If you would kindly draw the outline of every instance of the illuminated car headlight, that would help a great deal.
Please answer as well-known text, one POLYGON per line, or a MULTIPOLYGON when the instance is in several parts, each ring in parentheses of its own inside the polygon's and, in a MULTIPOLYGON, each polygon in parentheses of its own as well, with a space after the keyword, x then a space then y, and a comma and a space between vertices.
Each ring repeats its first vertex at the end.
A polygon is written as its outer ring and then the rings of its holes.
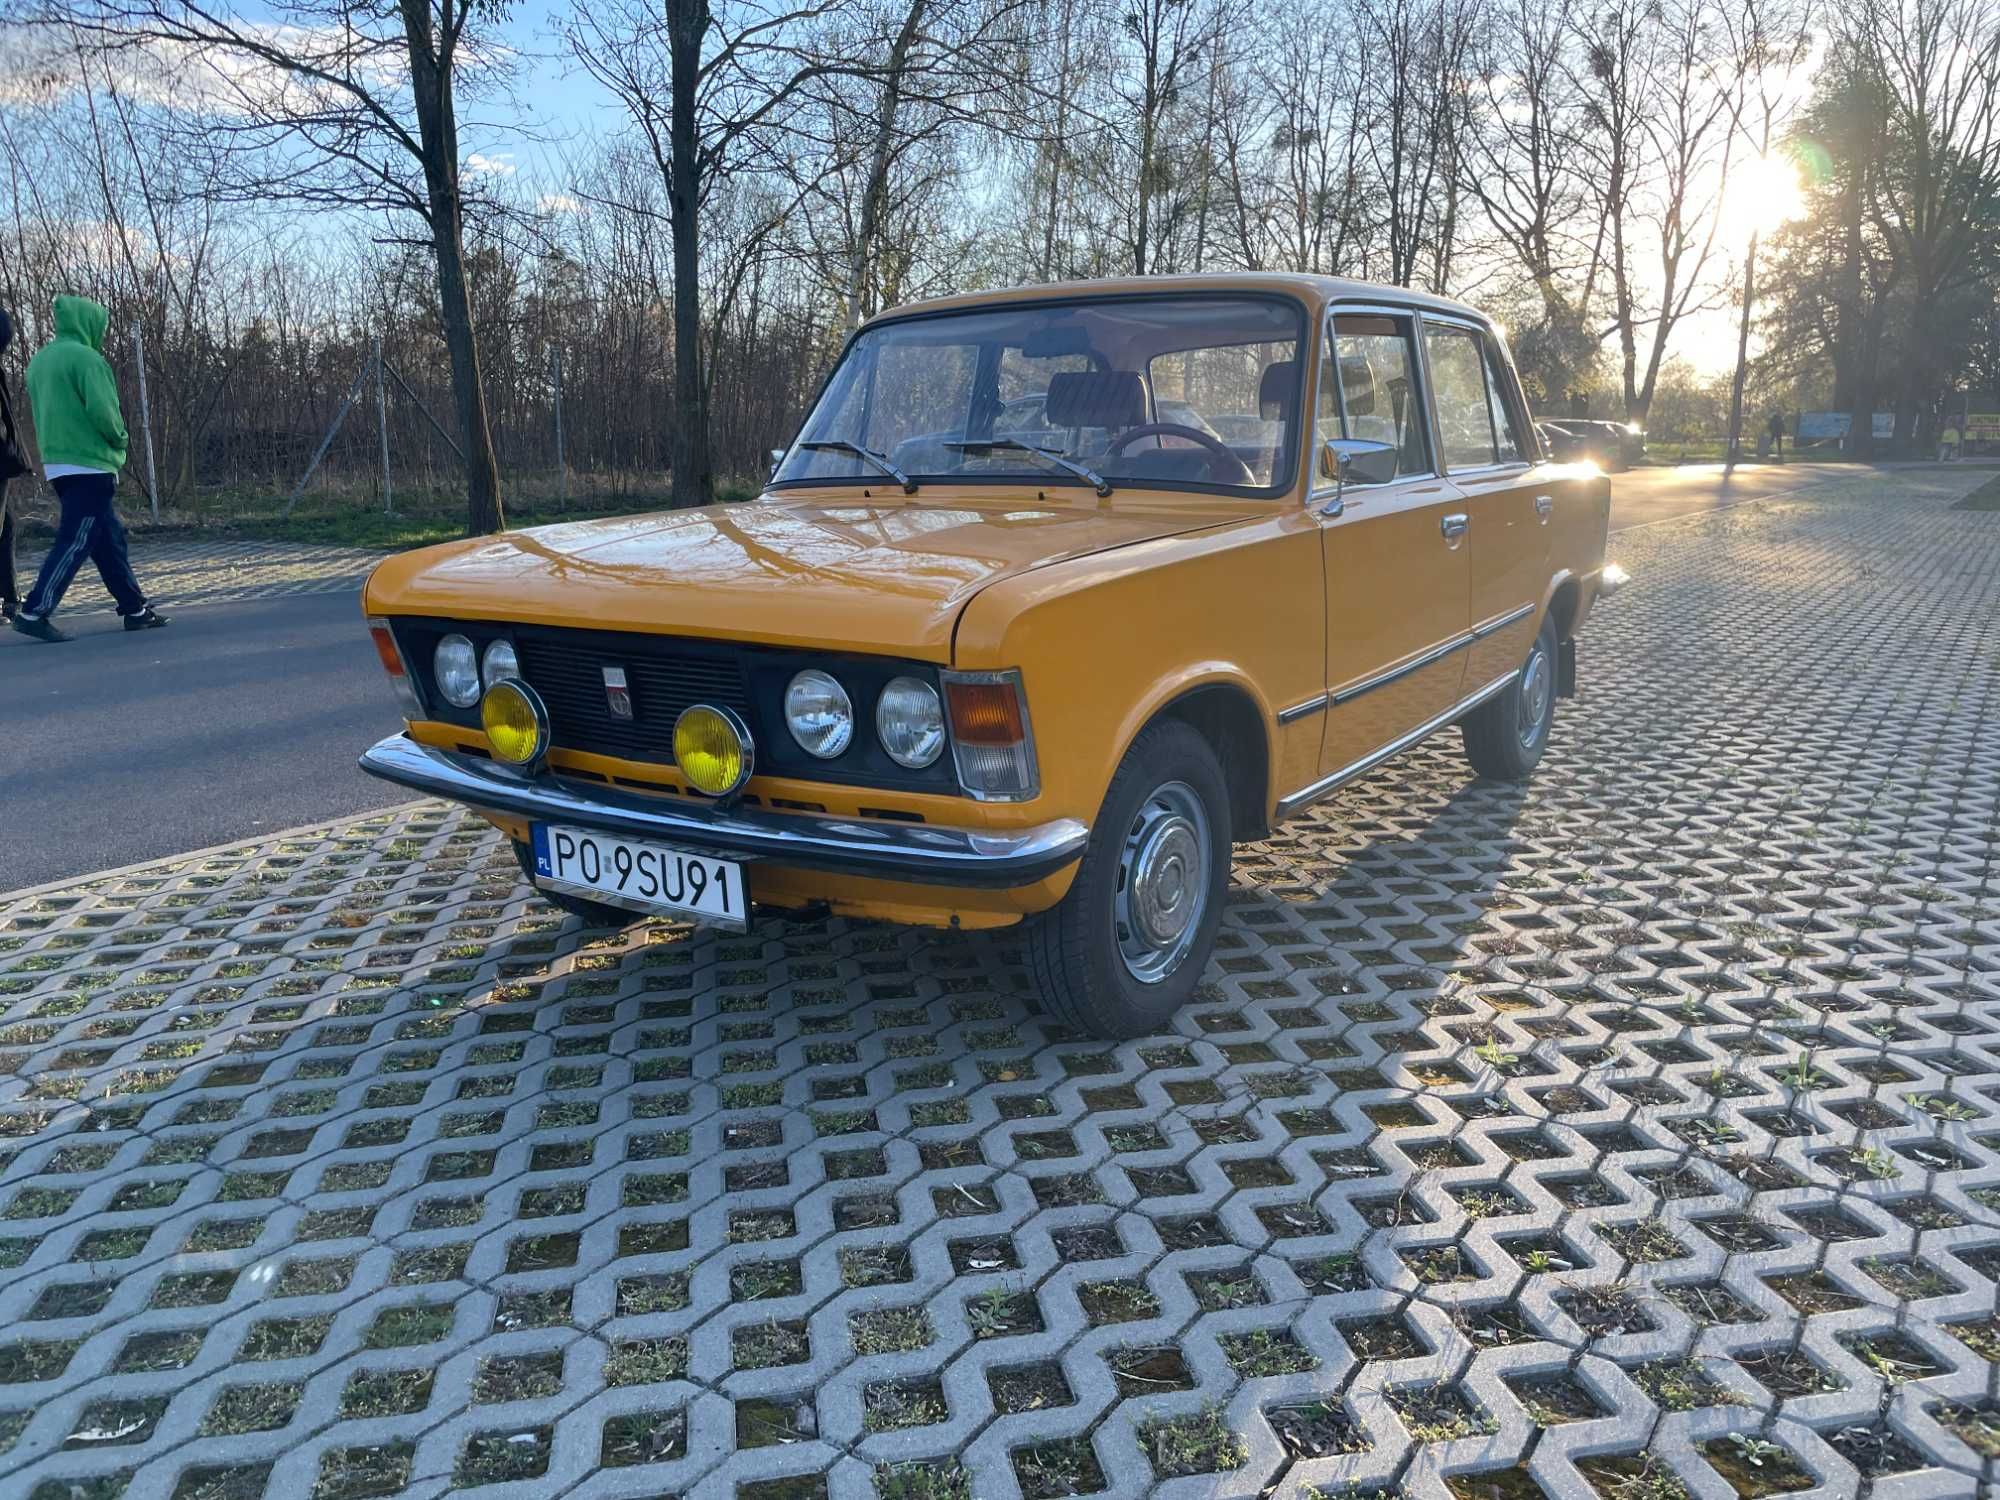
POLYGON ((481 705, 481 720, 494 757, 509 765, 520 767, 532 766, 547 752, 550 736, 548 715, 540 697, 525 683, 515 679, 504 679, 494 684, 486 693, 481 705))
POLYGON ((519 678, 521 674, 515 649, 509 640, 499 639, 488 644, 481 661, 481 673, 483 681, 489 685, 510 678, 519 678))
POLYGON ((876 732, 885 751, 900 765, 910 769, 922 769, 934 763, 941 753, 945 738, 943 711, 938 694, 927 682, 903 675, 892 680, 881 692, 876 711, 876 732))
POLYGON ((444 637, 435 648, 433 663, 434 678, 441 695, 452 705, 461 708, 469 708, 479 701, 481 687, 476 650, 471 641, 463 635, 453 633, 444 637))
POLYGON ((852 703, 842 685, 829 674, 815 669, 798 672, 786 689, 784 707, 787 726, 798 745, 816 758, 830 759, 841 755, 852 741, 854 722, 852 703))
POLYGON ((748 729, 736 714, 724 707, 698 703, 680 713, 673 730, 673 745, 676 762, 696 790, 713 797, 727 796, 740 788, 752 773, 753 751, 748 729))

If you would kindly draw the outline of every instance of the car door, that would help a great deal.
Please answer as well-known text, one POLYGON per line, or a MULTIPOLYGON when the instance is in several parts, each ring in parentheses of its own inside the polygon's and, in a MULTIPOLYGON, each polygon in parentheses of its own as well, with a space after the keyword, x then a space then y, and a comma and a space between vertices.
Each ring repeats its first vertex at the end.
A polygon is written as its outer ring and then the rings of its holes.
POLYGON ((1463 497, 1439 470, 1426 415, 1415 315, 1406 309, 1335 308, 1324 333, 1317 389, 1316 462, 1325 440, 1336 437, 1387 442, 1399 451, 1396 477, 1378 485, 1317 479, 1309 501, 1320 518, 1326 588, 1328 691, 1321 761, 1323 779, 1352 771, 1448 709, 1458 699, 1464 666, 1462 646, 1468 622, 1469 553, 1463 541, 1463 497))
POLYGON ((1472 692, 1522 664, 1537 628, 1536 613, 1549 579, 1549 521, 1554 503, 1549 477, 1536 463, 1513 373, 1492 333, 1473 323, 1426 313, 1424 320, 1425 356, 1446 474, 1464 497, 1470 600, 1464 691, 1472 692))

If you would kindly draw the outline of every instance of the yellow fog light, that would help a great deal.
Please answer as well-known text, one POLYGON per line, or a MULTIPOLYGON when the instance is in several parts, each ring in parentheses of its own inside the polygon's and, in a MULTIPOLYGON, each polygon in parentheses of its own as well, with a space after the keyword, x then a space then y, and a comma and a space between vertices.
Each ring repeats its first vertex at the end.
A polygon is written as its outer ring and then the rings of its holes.
POLYGON ((546 708, 534 690, 521 680, 509 678, 490 684, 481 703, 481 720, 493 754, 499 761, 516 766, 528 766, 539 760, 548 748, 549 722, 546 708))
POLYGON ((710 796, 721 797, 737 791, 750 776, 754 757, 750 735, 742 720, 728 708, 698 703, 681 712, 676 721, 672 738, 676 762, 695 789, 710 796))

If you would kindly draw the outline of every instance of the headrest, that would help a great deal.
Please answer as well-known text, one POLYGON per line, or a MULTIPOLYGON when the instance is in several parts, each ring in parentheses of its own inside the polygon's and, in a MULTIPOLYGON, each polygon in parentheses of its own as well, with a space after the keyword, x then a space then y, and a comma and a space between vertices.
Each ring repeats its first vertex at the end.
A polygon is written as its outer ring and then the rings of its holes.
POLYGON ((1266 420, 1284 421, 1289 418, 1298 395, 1300 367, 1296 360, 1276 362, 1265 369, 1260 380, 1259 403, 1260 416, 1266 420))
POLYGON ((1339 360, 1339 376, 1342 388, 1342 397, 1348 416, 1355 417, 1374 415, 1376 410, 1376 381, 1372 366, 1365 352, 1359 350, 1342 354, 1339 360))
POLYGON ((1144 421, 1144 389, 1138 373, 1127 371, 1056 372, 1050 378, 1045 401, 1045 419, 1051 426, 1061 428, 1096 427, 1116 429, 1137 425, 1144 421))

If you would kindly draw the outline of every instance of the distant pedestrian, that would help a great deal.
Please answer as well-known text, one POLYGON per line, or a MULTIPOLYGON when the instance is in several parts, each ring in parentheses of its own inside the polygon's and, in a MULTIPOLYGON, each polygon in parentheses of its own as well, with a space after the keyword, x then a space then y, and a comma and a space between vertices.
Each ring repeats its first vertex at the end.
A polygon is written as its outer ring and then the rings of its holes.
POLYGON ((1785 420, 1781 410, 1774 410, 1769 417, 1767 429, 1772 445, 1775 462, 1784 463, 1783 443, 1784 445, 1785 420))
POLYGON ((109 314, 102 304, 76 296, 57 296, 53 303, 55 338, 29 361, 26 385, 46 476, 62 506, 57 535, 35 584, 14 619, 12 629, 50 643, 68 639, 50 620, 86 555, 95 565, 129 631, 160 627, 168 622, 149 605, 131 570, 125 530, 112 505, 117 477, 126 459, 127 437, 114 376, 101 351, 109 314))
MULTIPOLYGON (((0 367, 0 619, 12 621, 20 605, 15 562, 16 524, 8 500, 9 481, 28 472, 21 457, 4 367, 0 367)), ((11 317, 0 308, 0 359, 12 343, 14 328, 11 317)))

